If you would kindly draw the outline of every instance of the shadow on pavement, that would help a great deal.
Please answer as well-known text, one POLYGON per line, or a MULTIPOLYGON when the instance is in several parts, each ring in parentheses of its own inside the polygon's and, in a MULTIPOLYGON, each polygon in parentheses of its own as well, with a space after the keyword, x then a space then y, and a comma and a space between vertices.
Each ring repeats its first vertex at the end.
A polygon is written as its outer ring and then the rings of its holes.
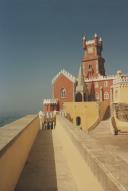
POLYGON ((52 130, 47 130, 49 131, 40 131, 33 146, 29 157, 24 168, 16 187, 15 191, 57 191, 57 185, 56 172, 55 165, 54 152, 52 136, 52 130))

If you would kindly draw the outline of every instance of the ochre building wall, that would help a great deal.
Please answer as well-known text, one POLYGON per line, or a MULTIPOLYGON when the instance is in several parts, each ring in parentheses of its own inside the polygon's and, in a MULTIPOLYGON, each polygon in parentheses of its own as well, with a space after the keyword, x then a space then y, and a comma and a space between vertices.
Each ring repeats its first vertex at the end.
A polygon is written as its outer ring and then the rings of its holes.
POLYGON ((88 131, 90 127, 91 128, 100 118, 99 113, 99 104, 96 102, 68 102, 66 103, 65 101, 64 106, 64 111, 69 114, 70 114, 71 119, 72 119, 74 124, 76 125, 76 118, 79 117, 81 118, 81 124, 80 126, 83 130, 88 131))
POLYGON ((116 103, 128 103, 128 85, 121 86, 123 85, 119 86, 120 85, 116 86, 113 88, 113 102, 116 103))
POLYGON ((108 100, 106 100, 99 103, 99 110, 100 120, 105 120, 109 118, 110 118, 110 101, 108 100))

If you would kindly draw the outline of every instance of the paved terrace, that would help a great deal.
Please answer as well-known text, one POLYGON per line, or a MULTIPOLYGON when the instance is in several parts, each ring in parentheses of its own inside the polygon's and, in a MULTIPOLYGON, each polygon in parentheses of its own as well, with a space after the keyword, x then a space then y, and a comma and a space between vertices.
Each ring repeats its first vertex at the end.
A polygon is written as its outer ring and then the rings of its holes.
POLYGON ((72 124, 62 117, 58 116, 57 121, 57 125, 55 129, 51 130, 46 130, 40 131, 38 136, 32 149, 31 153, 20 178, 15 191, 45 191, 56 191, 54 190, 63 191, 98 191, 102 190, 117 191, 124 191, 128 190, 128 151, 127 147, 128 143, 128 135, 121 135, 115 136, 111 135, 109 128, 109 121, 103 121, 97 128, 87 135, 82 131, 78 128, 74 127, 72 124))
POLYGON ((61 125, 61 119, 59 116, 57 120, 57 125, 55 129, 51 130, 44 130, 40 131, 32 149, 31 153, 20 178, 15 191, 86 191, 84 190, 91 191, 103 191, 103 189, 99 183, 82 157, 76 147, 73 143, 63 125, 61 125))

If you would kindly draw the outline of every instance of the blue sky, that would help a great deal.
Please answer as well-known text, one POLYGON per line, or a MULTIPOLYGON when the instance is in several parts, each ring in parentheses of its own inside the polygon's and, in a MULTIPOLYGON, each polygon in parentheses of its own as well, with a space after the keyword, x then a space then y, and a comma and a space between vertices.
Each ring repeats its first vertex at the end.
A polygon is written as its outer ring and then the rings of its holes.
POLYGON ((128 18, 128 4, 127 0, 49 0, 1 0, 0 3, 0 112, 29 112, 31 113, 40 111, 42 100, 43 98, 51 96, 51 81, 55 74, 62 68, 66 69, 72 74, 76 75, 80 64, 83 53, 81 40, 84 33, 86 33, 87 38, 91 39, 95 32, 102 37, 104 45, 103 54, 106 61, 105 66, 107 74, 112 74, 116 72, 116 70, 121 69, 126 73, 128 73, 128 26, 127 22, 128 18))

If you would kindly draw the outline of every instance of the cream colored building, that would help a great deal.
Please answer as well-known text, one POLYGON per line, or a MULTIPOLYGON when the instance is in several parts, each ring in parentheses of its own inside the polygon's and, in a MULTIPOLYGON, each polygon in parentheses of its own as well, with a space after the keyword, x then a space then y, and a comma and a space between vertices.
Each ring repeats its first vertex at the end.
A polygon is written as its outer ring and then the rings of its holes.
POLYGON ((128 76, 123 74, 121 71, 118 71, 115 79, 113 82, 113 103, 128 103, 128 76))

